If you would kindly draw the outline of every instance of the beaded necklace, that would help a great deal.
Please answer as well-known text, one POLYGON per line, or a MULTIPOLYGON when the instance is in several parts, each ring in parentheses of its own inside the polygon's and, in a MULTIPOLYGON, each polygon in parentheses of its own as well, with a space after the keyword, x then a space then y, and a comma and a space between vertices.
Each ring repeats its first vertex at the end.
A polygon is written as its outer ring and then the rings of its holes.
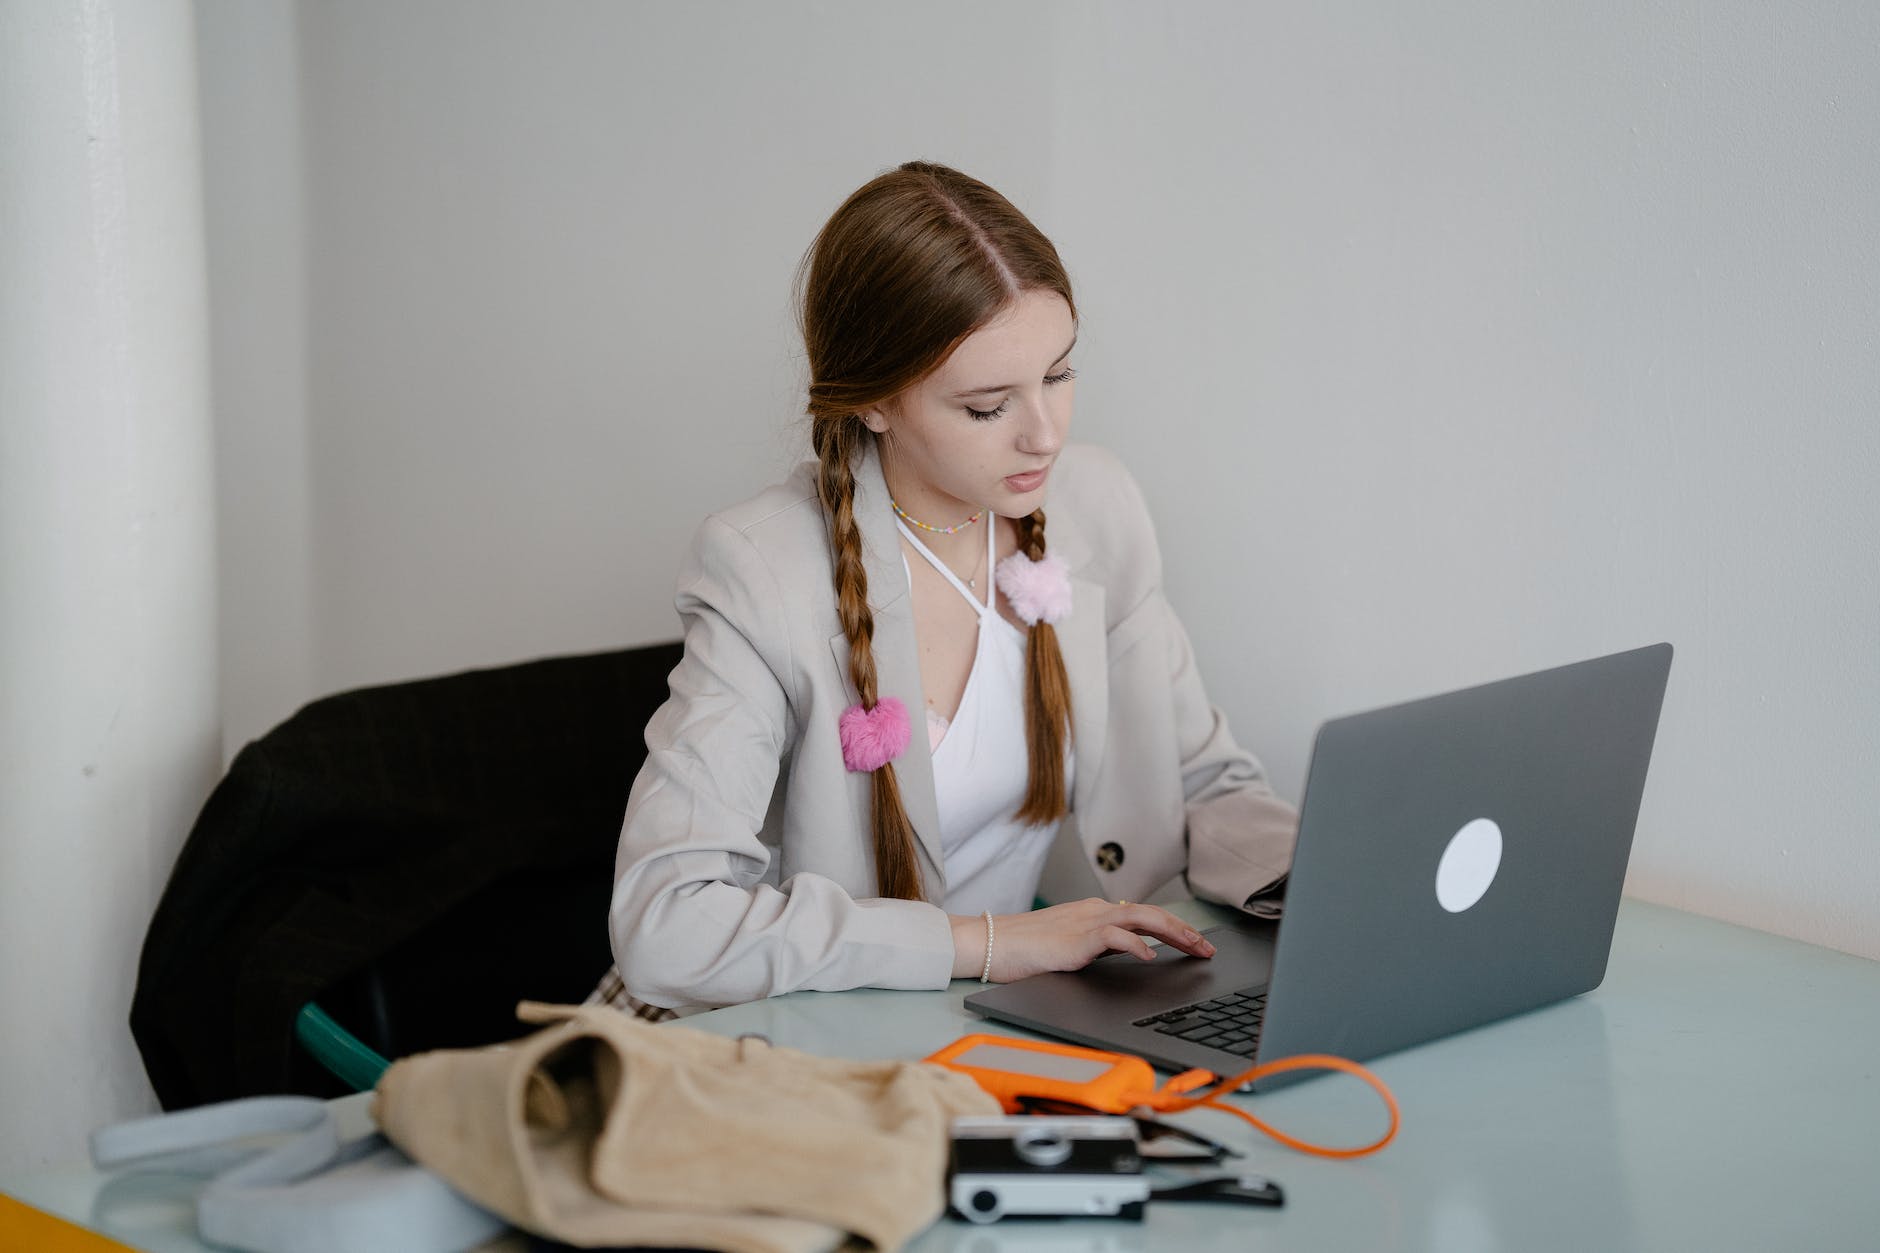
POLYGON ((976 512, 960 523, 951 527, 938 527, 923 522, 909 514, 891 497, 890 501, 892 509, 898 516, 917 528, 931 533, 952 535, 976 523, 983 515, 983 510, 976 512))

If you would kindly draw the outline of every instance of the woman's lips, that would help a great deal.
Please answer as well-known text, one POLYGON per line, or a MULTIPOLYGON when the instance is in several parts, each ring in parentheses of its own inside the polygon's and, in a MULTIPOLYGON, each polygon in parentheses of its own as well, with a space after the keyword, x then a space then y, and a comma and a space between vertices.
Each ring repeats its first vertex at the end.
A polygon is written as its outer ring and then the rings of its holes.
POLYGON ((1003 480, 1007 487, 1014 492, 1022 494, 1033 491, 1043 485, 1049 471, 1048 467, 1016 475, 1008 476, 1003 480))

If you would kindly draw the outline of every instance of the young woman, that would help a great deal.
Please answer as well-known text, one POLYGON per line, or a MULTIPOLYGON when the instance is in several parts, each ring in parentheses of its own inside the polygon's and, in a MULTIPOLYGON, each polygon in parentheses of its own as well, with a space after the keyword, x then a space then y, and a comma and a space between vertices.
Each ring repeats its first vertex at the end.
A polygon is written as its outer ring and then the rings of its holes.
POLYGON ((1275 889, 1289 866, 1296 819, 1205 697, 1184 632, 1163 596, 1156 538, 1135 483, 1108 453, 1068 443, 1077 316, 1068 277, 1051 243, 994 189, 944 166, 911 161, 856 190, 817 235, 799 275, 813 457, 785 482, 704 521, 679 580, 685 654, 646 733, 649 753, 625 812, 610 921, 623 1001, 670 1007, 735 1003, 804 988, 939 988, 957 976, 1001 980, 1081 966, 1112 949, 1152 958, 1146 935, 1206 958, 1212 947, 1180 918, 1140 901, 1183 872, 1195 895, 1242 908, 1275 889), (1055 840, 1054 876, 1089 898, 1031 910, 1055 840))

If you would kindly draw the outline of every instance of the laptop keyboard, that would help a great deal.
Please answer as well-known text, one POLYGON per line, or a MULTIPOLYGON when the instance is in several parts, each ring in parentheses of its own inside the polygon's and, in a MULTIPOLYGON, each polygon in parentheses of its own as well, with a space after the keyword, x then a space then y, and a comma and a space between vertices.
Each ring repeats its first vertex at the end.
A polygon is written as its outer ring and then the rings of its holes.
POLYGON ((1267 1000, 1266 988, 1262 985, 1137 1020, 1135 1025, 1205 1046, 1250 1056, 1258 1036, 1267 1000))

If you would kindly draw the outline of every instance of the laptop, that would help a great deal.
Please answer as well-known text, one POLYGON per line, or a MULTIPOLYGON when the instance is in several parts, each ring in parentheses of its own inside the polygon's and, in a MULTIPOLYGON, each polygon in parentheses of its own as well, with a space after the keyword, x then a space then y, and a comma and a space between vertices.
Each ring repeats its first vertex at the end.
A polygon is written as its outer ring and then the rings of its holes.
MULTIPOLYGON (((1164 945, 1152 964, 1122 953, 1101 958, 1080 971, 1039 975, 972 994, 964 1004, 980 1015, 1062 1039, 1139 1056, 1169 1070, 1203 1069, 1225 1076, 1280 1057, 1320 1051, 1361 1061, 1584 993, 1604 978, 1623 881, 1672 657, 1672 646, 1663 643, 1326 722, 1315 740, 1281 921, 1240 920, 1205 931, 1218 950, 1212 959, 1193 958, 1164 945)), ((1313 1072, 1290 1072, 1258 1082, 1256 1090, 1281 1086, 1313 1072)))

